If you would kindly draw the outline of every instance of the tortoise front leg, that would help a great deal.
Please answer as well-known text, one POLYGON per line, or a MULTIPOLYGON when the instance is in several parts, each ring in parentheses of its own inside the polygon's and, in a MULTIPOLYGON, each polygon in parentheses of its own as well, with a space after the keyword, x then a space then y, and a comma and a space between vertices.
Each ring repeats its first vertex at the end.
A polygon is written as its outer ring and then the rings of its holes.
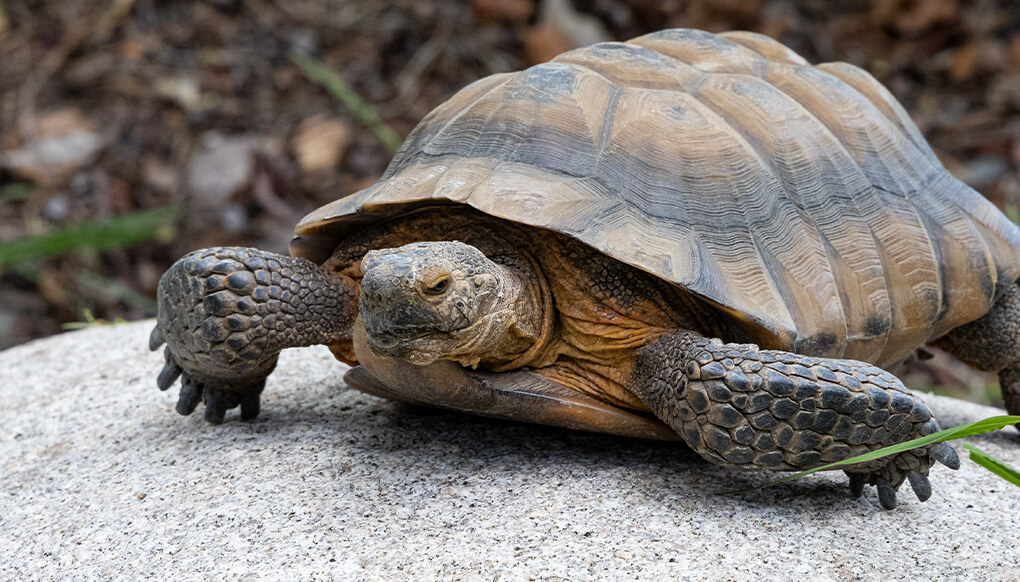
MULTIPOLYGON (((939 427, 925 403, 905 390, 897 378, 873 365, 851 360, 812 358, 788 352, 758 349, 754 344, 726 344, 685 331, 678 331, 664 336, 639 350, 631 389, 661 419, 675 429, 694 450, 712 462, 740 467, 795 471, 804 470, 938 431, 939 427)), ((928 471, 935 459, 954 469, 960 465, 955 451, 943 442, 929 447, 850 467, 847 471, 853 493, 859 497, 866 482, 877 486, 881 503, 887 510, 896 507, 896 491, 906 478, 922 502, 930 495, 928 471)))
POLYGON ((178 377, 182 378, 177 410, 182 415, 189 415, 203 401, 206 421, 222 423, 227 409, 240 405, 242 419, 251 420, 259 414, 259 399, 267 377, 276 366, 279 352, 285 348, 334 343, 350 339, 353 322, 357 314, 357 288, 353 282, 304 259, 273 254, 250 248, 218 247, 196 251, 177 261, 161 278, 157 292, 158 312, 157 325, 150 337, 150 349, 155 350, 166 342, 165 364, 157 379, 160 390, 167 390, 178 377))

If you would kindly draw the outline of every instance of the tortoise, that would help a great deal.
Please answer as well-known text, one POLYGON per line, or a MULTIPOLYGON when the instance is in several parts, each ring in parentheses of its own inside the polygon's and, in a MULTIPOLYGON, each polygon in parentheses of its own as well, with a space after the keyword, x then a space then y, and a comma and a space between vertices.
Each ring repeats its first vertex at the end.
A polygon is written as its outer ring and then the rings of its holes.
MULTIPOLYGON (((353 387, 378 396, 486 415, 624 435, 683 441, 709 461, 733 467, 786 471, 809 468, 940 430, 928 407, 887 370, 929 342, 980 368, 999 372, 1009 411, 1020 412, 1020 252, 1020 231, 986 199, 948 173, 894 97, 868 73, 847 63, 810 64, 787 47, 761 34, 674 29, 570 51, 526 70, 483 77, 435 109, 412 131, 376 185, 323 206, 300 221, 288 257, 249 248, 209 248, 186 255, 165 272, 158 289, 159 316, 149 347, 167 346, 157 385, 165 390, 182 376, 177 411, 188 415, 203 401, 206 420, 218 424, 237 405, 243 420, 258 416, 260 394, 282 348, 323 344, 351 367, 344 379, 353 387)), ((875 484, 881 506, 892 509, 905 479, 923 502, 932 493, 927 475, 935 460, 955 470, 960 461, 944 442, 846 469, 854 495, 875 484)))

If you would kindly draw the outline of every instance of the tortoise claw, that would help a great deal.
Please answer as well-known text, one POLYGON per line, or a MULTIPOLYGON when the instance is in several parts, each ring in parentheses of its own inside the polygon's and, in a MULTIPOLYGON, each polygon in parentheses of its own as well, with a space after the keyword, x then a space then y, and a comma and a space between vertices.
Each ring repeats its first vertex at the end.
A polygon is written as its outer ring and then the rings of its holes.
POLYGON ((877 483, 878 495, 880 503, 884 509, 891 510, 896 508, 898 502, 897 501, 896 490, 888 481, 882 480, 877 483))
POLYGON ((932 458, 950 469, 957 470, 960 466, 960 461, 957 453, 954 448, 945 442, 941 442, 932 446, 929 452, 932 458))
POLYGON ((167 390, 180 376, 184 370, 174 361, 170 357, 167 353, 167 361, 157 377, 157 385, 160 390, 163 391, 167 390))
POLYGON ((182 383, 176 407, 176 411, 181 415, 189 415, 195 410, 202 399, 203 390, 201 385, 195 383, 189 378, 185 378, 182 383))
POLYGON ((927 476, 916 472, 908 472, 907 478, 913 490, 919 501, 924 502, 931 496, 932 492, 930 481, 928 480, 927 476))
POLYGON ((205 420, 213 424, 220 424, 224 422, 226 413, 230 409, 240 406, 241 419, 248 421, 255 419, 260 413, 260 396, 265 383, 264 379, 252 385, 239 389, 235 388, 227 389, 197 382, 190 378, 184 373, 176 409, 180 415, 189 415, 194 412, 200 402, 204 402, 205 408, 203 415, 205 420))
POLYGON ((150 334, 148 343, 150 351, 155 351, 161 346, 165 343, 163 333, 158 323, 153 329, 150 334))
POLYGON ((927 475, 931 466, 937 461, 952 469, 959 468, 959 459, 954 449, 945 443, 937 443, 926 448, 916 449, 894 455, 882 466, 873 469, 869 472, 846 472, 850 480, 850 488, 855 497, 863 493, 864 486, 868 484, 876 486, 880 505, 886 509, 894 509, 898 503, 896 493, 904 481, 908 481, 918 499, 923 502, 932 496, 932 487, 927 475))
POLYGON ((261 392, 264 387, 265 381, 263 380, 259 385, 257 390, 241 393, 240 399, 241 419, 246 421, 253 420, 260 414, 260 398, 261 392))
POLYGON ((226 400, 222 391, 216 390, 207 390, 206 395, 205 402, 204 419, 211 424, 223 424, 228 406, 226 400))
POLYGON ((181 385, 175 409, 178 413, 185 416, 192 414, 201 402, 205 403, 204 419, 212 424, 220 424, 224 421, 226 413, 229 409, 240 406, 242 420, 254 420, 260 413, 260 396, 265 384, 265 377, 250 384, 232 384, 230 388, 222 388, 209 383, 200 382, 183 370, 167 348, 166 361, 155 382, 160 390, 167 390, 180 377, 181 385))

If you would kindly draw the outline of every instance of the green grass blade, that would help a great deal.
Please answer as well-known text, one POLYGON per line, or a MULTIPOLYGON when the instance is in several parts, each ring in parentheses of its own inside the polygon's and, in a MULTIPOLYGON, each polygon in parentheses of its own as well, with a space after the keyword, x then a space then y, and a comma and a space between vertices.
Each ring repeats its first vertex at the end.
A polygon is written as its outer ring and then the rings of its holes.
POLYGON ((789 481, 817 472, 874 460, 893 455, 934 443, 973 436, 1000 429, 1020 422, 1020 416, 1004 416, 988 418, 972 423, 950 428, 922 437, 882 448, 860 455, 789 475, 762 485, 743 490, 726 492, 726 494, 737 494, 755 490, 789 481))
POLYGON ((396 152, 403 141, 395 131, 383 122, 376 111, 359 96, 357 92, 344 81, 331 69, 322 63, 300 52, 292 52, 290 58, 304 73, 308 78, 320 84, 332 95, 346 106, 385 146, 392 153, 396 152))
POLYGON ((16 182, 0 186, 0 201, 18 201, 26 199, 33 190, 35 186, 30 183, 16 182))
POLYGON ((67 227, 58 228, 44 235, 24 237, 0 244, 0 265, 15 263, 31 259, 59 256, 82 248, 103 249, 128 246, 141 242, 151 240, 167 241, 172 239, 178 210, 175 206, 137 212, 100 220, 90 221, 67 227))
POLYGON ((969 443, 965 443, 961 446, 970 452, 970 458, 972 461, 1016 486, 1020 487, 1020 472, 1009 465, 996 458, 979 448, 969 443))

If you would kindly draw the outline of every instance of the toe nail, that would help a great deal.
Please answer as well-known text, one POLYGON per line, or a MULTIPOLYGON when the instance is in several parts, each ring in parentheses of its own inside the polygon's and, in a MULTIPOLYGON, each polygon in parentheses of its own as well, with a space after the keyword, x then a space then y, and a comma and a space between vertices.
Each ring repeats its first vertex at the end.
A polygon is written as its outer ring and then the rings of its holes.
POLYGON ((897 503, 896 491, 887 483, 878 483, 878 494, 880 503, 882 507, 888 510, 896 509, 897 503))
POLYGON ((226 411, 226 407, 222 398, 216 395, 207 398, 204 414, 204 417, 207 422, 214 424, 221 424, 224 420, 226 411))
POLYGON ((926 476, 915 472, 910 472, 907 476, 911 486, 917 497, 920 501, 924 502, 930 497, 932 492, 930 482, 926 476))
POLYGON ((166 363, 160 372, 157 378, 157 385, 159 389, 165 391, 173 384, 182 373, 182 368, 172 361, 166 363))
POLYGON ((182 415, 190 415, 195 409, 201 400, 202 390, 201 386, 185 378, 179 393, 179 398, 176 407, 177 412, 182 415))
POLYGON ((150 334, 149 339, 149 347, 150 351, 154 351, 158 349, 165 341, 160 327, 157 325, 150 334))
POLYGON ((858 473, 848 473, 850 489, 852 494, 855 498, 862 497, 865 485, 865 475, 858 473))
POLYGON ((242 397, 240 401, 241 415, 241 419, 246 421, 255 419, 259 415, 260 409, 260 396, 257 394, 250 394, 242 397))
POLYGON ((949 468, 955 470, 960 468, 960 460, 954 448, 947 443, 942 442, 932 446, 930 453, 933 458, 949 468))

